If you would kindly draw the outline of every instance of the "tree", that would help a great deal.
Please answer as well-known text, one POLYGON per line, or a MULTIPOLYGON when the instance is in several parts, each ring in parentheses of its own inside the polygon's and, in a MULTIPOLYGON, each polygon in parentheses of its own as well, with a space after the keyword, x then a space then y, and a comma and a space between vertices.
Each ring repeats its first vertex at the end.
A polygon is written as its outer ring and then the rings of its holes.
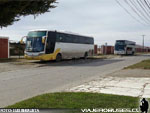
POLYGON ((1 0, 0 3, 0 25, 1 29, 3 27, 7 27, 8 25, 12 25, 14 22, 19 21, 21 16, 34 15, 34 17, 35 17, 46 12, 47 12, 51 11, 48 9, 57 7, 52 3, 56 3, 56 0, 1 0))

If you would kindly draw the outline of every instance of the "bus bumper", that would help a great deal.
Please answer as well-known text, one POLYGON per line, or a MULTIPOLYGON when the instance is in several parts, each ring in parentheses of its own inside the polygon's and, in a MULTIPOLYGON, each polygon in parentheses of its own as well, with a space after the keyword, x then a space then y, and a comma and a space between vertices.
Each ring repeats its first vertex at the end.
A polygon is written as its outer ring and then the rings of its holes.
POLYGON ((127 54, 124 52, 126 51, 114 51, 114 54, 121 55, 127 54))
POLYGON ((56 59, 56 56, 52 54, 47 54, 47 55, 33 56, 31 56, 25 55, 25 58, 29 60, 41 60, 45 61, 54 60, 56 59))

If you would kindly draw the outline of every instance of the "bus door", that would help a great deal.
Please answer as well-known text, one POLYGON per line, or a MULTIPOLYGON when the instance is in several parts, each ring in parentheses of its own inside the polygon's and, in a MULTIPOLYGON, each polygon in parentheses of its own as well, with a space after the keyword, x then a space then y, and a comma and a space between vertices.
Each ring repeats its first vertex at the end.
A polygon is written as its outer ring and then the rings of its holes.
POLYGON ((46 54, 50 54, 54 52, 55 48, 56 38, 56 32, 48 32, 48 35, 46 45, 46 54))
POLYGON ((134 50, 133 51, 134 48, 130 46, 127 46, 126 51, 127 54, 133 54, 134 50))

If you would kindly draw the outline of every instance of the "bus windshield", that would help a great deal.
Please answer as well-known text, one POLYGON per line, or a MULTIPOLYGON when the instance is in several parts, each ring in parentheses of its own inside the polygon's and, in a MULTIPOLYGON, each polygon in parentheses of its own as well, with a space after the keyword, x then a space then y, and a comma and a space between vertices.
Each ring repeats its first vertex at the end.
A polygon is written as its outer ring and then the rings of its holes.
POLYGON ((46 31, 31 31, 33 32, 29 32, 28 35, 26 42, 26 51, 29 52, 39 52, 44 51, 44 44, 42 42, 42 37, 45 36, 46 36, 46 31))
POLYGON ((122 51, 125 50, 125 45, 126 47, 125 41, 116 41, 115 48, 115 50, 119 51, 122 50, 122 51))
POLYGON ((125 45, 125 41, 116 41, 116 45, 125 45))

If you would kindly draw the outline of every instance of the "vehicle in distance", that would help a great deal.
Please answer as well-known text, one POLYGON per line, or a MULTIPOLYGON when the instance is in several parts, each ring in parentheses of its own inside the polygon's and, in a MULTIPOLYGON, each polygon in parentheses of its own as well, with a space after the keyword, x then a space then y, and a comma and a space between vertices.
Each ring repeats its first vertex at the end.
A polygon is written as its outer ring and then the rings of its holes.
POLYGON ((25 54, 25 58, 29 59, 40 60, 48 61, 49 60, 54 60, 59 61, 63 59, 67 59, 83 57, 86 58, 89 56, 93 55, 94 43, 94 39, 95 38, 91 37, 80 35, 73 33, 57 31, 39 30, 31 30, 26 37, 26 43, 25 54))
POLYGON ((134 55, 135 51, 136 43, 132 41, 124 40, 116 40, 114 52, 114 54, 123 55, 134 55))

